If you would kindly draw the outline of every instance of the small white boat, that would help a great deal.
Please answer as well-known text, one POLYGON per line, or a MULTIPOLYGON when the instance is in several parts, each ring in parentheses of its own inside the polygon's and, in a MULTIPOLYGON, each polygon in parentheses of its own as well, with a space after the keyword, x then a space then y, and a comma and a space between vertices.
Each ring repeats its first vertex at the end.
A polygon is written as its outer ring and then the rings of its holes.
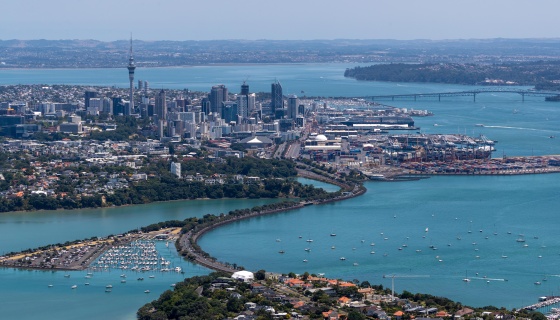
POLYGON ((85 283, 86 287, 87 286, 91 284, 88 282, 85 283))
POLYGON ((77 285, 73 285, 72 287, 71 285, 71 289, 76 289, 77 287, 77 285))
POLYGON ((309 261, 306 259, 303 260, 304 264, 305 263, 309 261))
POLYGON ((375 251, 371 251, 370 254, 375 254, 375 251))
POLYGON ((114 286, 110 285, 107 285, 106 288, 112 288, 114 286))
POLYGON ((49 289, 50 288, 54 286, 51 284, 48 285, 49 289))
POLYGON ((126 281, 127 280, 123 279, 122 278, 121 283, 126 283, 126 281))
POLYGON ((150 290, 145 290, 144 293, 150 293, 150 290))
POLYGON ((312 249, 309 248, 305 248, 304 251, 308 252, 312 249))
POLYGON ((331 246, 331 249, 335 249, 335 246, 331 246))
POLYGON ((156 277, 154 275, 150 275, 149 278, 153 278, 152 279, 156 277))
POLYGON ((335 233, 331 233, 330 236, 333 237, 337 235, 335 233))
POLYGON ((341 262, 342 261, 346 260, 346 258, 344 257, 340 257, 341 262))
POLYGON ((541 285, 541 282, 539 281, 537 281, 533 284, 537 285, 541 285))
POLYGON ((360 264, 356 263, 353 263, 353 266, 358 266, 360 264))

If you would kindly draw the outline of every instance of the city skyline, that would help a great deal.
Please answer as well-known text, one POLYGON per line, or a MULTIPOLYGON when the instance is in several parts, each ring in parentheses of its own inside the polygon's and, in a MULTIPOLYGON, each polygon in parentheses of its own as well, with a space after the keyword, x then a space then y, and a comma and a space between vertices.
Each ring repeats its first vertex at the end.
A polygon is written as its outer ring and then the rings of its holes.
POLYGON ((557 38, 555 14, 560 7, 560 3, 550 0, 540 1, 538 6, 527 6, 521 1, 496 0, 491 2, 478 0, 460 2, 440 0, 375 2, 371 1, 353 0, 343 3, 330 0, 323 1, 320 6, 309 1, 287 0, 278 5, 256 0, 245 0, 234 2, 220 0, 212 2, 189 3, 175 0, 149 2, 124 0, 117 2, 102 0, 95 2, 75 2, 67 0, 55 0, 48 2, 33 0, 24 0, 23 3, 9 2, 2 5, 5 12, 19 12, 23 6, 26 10, 25 20, 16 14, 9 14, 0 21, 0 39, 6 40, 11 39, 93 39, 107 41, 124 39, 132 32, 135 39, 152 40, 176 40, 259 39, 282 40, 343 39, 396 39, 401 40, 430 39, 545 38, 557 38))

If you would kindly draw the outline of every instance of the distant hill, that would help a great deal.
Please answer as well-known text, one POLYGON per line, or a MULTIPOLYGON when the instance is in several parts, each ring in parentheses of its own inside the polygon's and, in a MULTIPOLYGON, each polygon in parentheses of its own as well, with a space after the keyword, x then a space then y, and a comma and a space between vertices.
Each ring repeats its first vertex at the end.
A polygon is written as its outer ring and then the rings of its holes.
POLYGON ((461 64, 457 63, 421 64, 405 64, 401 63, 379 64, 366 67, 358 67, 345 70, 345 77, 350 77, 359 80, 400 82, 421 82, 474 85, 532 85, 542 90, 560 90, 560 84, 557 83, 560 78, 560 60, 553 61, 533 61, 518 63, 488 64, 461 64))
MULTIPOLYGON (((153 67, 215 64, 220 63, 315 63, 341 62, 361 64, 368 63, 410 62, 417 63, 498 63, 518 61, 552 60, 560 59, 560 41, 556 39, 500 39, 478 40, 413 40, 409 41, 393 40, 365 40, 339 39, 334 40, 242 40, 177 41, 133 41, 135 61, 139 67, 153 67)), ((87 40, 0 40, 0 67, 19 68, 78 68, 123 67, 128 63, 129 40, 107 42, 87 40)))

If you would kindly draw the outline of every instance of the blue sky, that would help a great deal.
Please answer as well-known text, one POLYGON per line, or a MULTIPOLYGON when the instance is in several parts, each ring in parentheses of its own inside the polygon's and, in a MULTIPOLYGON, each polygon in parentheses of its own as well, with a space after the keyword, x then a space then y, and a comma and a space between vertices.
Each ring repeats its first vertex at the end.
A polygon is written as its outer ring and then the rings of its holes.
POLYGON ((109 41, 127 39, 132 31, 134 39, 152 40, 272 39, 279 40, 342 39, 432 39, 511 38, 558 38, 559 23, 557 16, 560 11, 560 0, 546 0, 525 1, 517 0, 305 0, 88 0, 9 0, 1 5, 2 14, 0 18, 0 39, 93 39, 109 41))

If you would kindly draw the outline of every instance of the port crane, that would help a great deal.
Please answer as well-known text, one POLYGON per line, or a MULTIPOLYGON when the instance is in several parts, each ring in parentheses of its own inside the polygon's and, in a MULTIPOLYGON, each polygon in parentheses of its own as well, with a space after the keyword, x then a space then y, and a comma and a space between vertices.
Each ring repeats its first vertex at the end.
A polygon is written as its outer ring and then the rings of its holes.
POLYGON ((383 278, 391 278, 391 300, 392 302, 395 298, 394 291, 394 282, 395 278, 428 278, 431 276, 427 275, 403 275, 392 274, 388 275, 383 275, 383 278))

